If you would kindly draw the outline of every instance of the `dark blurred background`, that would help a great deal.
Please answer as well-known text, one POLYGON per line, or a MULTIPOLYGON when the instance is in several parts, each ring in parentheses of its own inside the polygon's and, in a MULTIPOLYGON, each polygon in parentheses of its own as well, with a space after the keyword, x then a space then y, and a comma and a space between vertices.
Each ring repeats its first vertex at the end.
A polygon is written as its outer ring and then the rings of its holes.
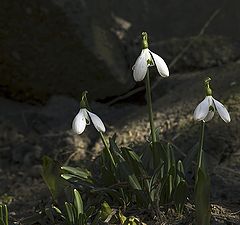
POLYGON ((182 59, 170 72, 213 66, 239 56, 239 47, 233 46, 240 38, 240 16, 239 12, 240 4, 239 0, 193 0, 189 1, 183 0, 161 0, 155 1, 137 0, 121 1, 93 0, 89 1, 83 0, 36 0, 32 1, 24 0, 0 0, 0 17, 0 95, 23 101, 46 101, 51 95, 62 94, 70 95, 79 98, 81 91, 88 90, 93 99, 103 99, 125 93, 135 86, 131 74, 131 68, 140 50, 139 38, 142 31, 148 31, 150 38, 150 47, 157 52, 169 63, 181 50, 185 45, 190 37, 196 36, 216 10, 222 10, 218 14, 205 29, 205 35, 211 36, 198 42, 192 52, 187 54, 188 60, 182 59), (204 62, 203 54, 214 58, 208 62, 204 62), (223 44, 231 48, 225 52, 223 44), (210 51, 217 48, 214 53, 210 51))

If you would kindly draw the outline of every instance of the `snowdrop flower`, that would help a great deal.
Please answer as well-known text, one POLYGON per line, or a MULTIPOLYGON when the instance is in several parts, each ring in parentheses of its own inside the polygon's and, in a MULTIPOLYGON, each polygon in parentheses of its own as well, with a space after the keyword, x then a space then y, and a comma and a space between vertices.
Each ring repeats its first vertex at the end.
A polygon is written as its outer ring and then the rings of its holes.
POLYGON ((77 115, 75 117, 72 123, 72 128, 75 133, 80 134, 85 130, 86 125, 89 125, 91 120, 94 126, 98 132, 105 132, 105 127, 101 119, 95 114, 89 111, 85 108, 81 108, 77 115))
POLYGON ((194 112, 194 119, 198 121, 208 122, 209 121, 213 118, 215 111, 217 111, 221 118, 227 123, 231 121, 230 116, 227 110, 224 105, 212 97, 212 91, 209 86, 209 81, 210 83, 211 78, 207 78, 205 81, 206 89, 206 96, 204 100, 197 106, 194 112))
POLYGON ((145 32, 142 33, 143 44, 143 48, 140 55, 137 59, 132 69, 133 69, 133 76, 135 81, 142 81, 145 77, 149 66, 154 66, 155 64, 159 73, 162 77, 168 77, 169 75, 169 71, 167 66, 164 60, 159 56, 148 49, 148 46, 147 33, 145 32))

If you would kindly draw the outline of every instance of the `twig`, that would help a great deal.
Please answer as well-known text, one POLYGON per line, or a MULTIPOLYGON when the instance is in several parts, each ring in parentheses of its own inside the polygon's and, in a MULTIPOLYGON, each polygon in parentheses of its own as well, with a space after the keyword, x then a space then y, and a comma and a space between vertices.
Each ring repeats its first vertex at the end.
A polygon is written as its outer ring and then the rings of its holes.
POLYGON ((106 104, 109 106, 113 104, 115 104, 115 103, 128 98, 133 95, 142 91, 145 90, 145 86, 140 86, 142 87, 139 87, 130 91, 127 93, 118 97, 117 97, 106 104))
MULTIPOLYGON (((219 13, 221 10, 222 9, 218 9, 213 12, 213 13, 209 18, 205 24, 203 26, 198 34, 198 35, 191 39, 191 40, 182 50, 171 62, 169 65, 169 68, 172 68, 182 56, 183 54, 187 52, 187 51, 197 39, 205 33, 205 31, 210 24, 213 20, 219 13)), ((142 91, 145 90, 145 86, 142 86, 135 89, 134 89, 123 95, 118 97, 107 103, 107 105, 111 105, 115 103, 128 98, 133 95, 142 91)), ((156 88, 158 85, 160 81, 159 77, 154 83, 151 88, 152 90, 156 88)))
MULTIPOLYGON (((196 36, 193 38, 191 40, 183 49, 171 62, 169 66, 169 68, 172 68, 178 61, 183 55, 184 54, 185 54, 195 41, 205 33, 205 31, 210 24, 213 20, 219 13, 221 10, 222 9, 218 9, 216 10, 215 10, 213 14, 212 14, 204 25, 201 29, 197 36, 196 36)), ((160 80, 158 77, 157 79, 152 86, 152 90, 156 88, 158 85, 160 81, 160 80)))
POLYGON ((240 216, 240 210, 232 213, 229 214, 234 215, 238 215, 239 214, 240 216))

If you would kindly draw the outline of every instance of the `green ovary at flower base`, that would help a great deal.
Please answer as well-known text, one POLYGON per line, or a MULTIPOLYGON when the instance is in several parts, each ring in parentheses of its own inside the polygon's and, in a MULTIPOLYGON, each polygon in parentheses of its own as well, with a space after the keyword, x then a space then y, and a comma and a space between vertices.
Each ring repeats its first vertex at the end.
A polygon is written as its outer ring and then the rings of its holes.
POLYGON ((211 78, 206 78, 204 82, 205 87, 206 95, 205 99, 197 106, 194 112, 194 119, 197 121, 202 121, 200 136, 199 151, 198 150, 197 165, 195 183, 195 196, 196 218, 196 225, 210 225, 211 210, 210 209, 210 180, 205 163, 204 158, 203 145, 204 141, 204 137, 205 123, 212 119, 216 110, 222 119, 227 123, 231 121, 230 116, 227 110, 224 105, 212 97, 212 91, 210 85, 211 78))
POLYGON ((151 93, 151 89, 149 73, 149 68, 147 67, 156 66, 159 74, 163 77, 168 77, 169 75, 169 71, 167 66, 164 60, 159 56, 148 49, 148 37, 146 32, 142 32, 142 50, 140 55, 137 59, 132 69, 133 69, 133 76, 135 81, 142 81, 145 77, 146 81, 146 91, 148 110, 150 123, 152 139, 152 142, 156 142, 156 138, 154 125, 153 118, 152 106, 151 93))

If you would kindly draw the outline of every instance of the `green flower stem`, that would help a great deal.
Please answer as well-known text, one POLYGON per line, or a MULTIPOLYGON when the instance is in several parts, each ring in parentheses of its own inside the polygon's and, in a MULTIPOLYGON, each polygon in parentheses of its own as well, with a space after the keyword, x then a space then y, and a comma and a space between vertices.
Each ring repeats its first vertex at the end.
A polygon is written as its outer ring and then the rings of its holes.
POLYGON ((205 122, 202 122, 200 138, 200 142, 198 155, 198 159, 196 173, 195 185, 194 194, 195 195, 196 223, 198 225, 210 225, 211 214, 210 203, 210 180, 209 176, 207 172, 207 169, 204 164, 203 152, 204 132, 205 126, 205 122))
POLYGON ((201 169, 202 163, 203 154, 203 150, 204 134, 205 126, 205 122, 202 122, 201 130, 200 139, 200 143, 198 155, 198 162, 197 166, 198 164, 197 171, 200 167, 201 169))
POLYGON ((8 225, 8 210, 7 205, 1 205, 0 203, 0 220, 2 220, 3 221, 5 225, 8 225))
POLYGON ((107 150, 112 162, 114 166, 115 168, 116 166, 116 164, 111 152, 109 148, 109 144, 108 146, 106 139, 101 131, 100 133, 99 131, 101 138, 101 139, 106 149, 107 150))
POLYGON ((146 80, 146 92, 147 102, 149 117, 151 132, 152 137, 152 141, 153 143, 156 142, 156 137, 154 124, 153 117, 152 105, 151 94, 150 78, 149 75, 149 69, 147 69, 146 80))

